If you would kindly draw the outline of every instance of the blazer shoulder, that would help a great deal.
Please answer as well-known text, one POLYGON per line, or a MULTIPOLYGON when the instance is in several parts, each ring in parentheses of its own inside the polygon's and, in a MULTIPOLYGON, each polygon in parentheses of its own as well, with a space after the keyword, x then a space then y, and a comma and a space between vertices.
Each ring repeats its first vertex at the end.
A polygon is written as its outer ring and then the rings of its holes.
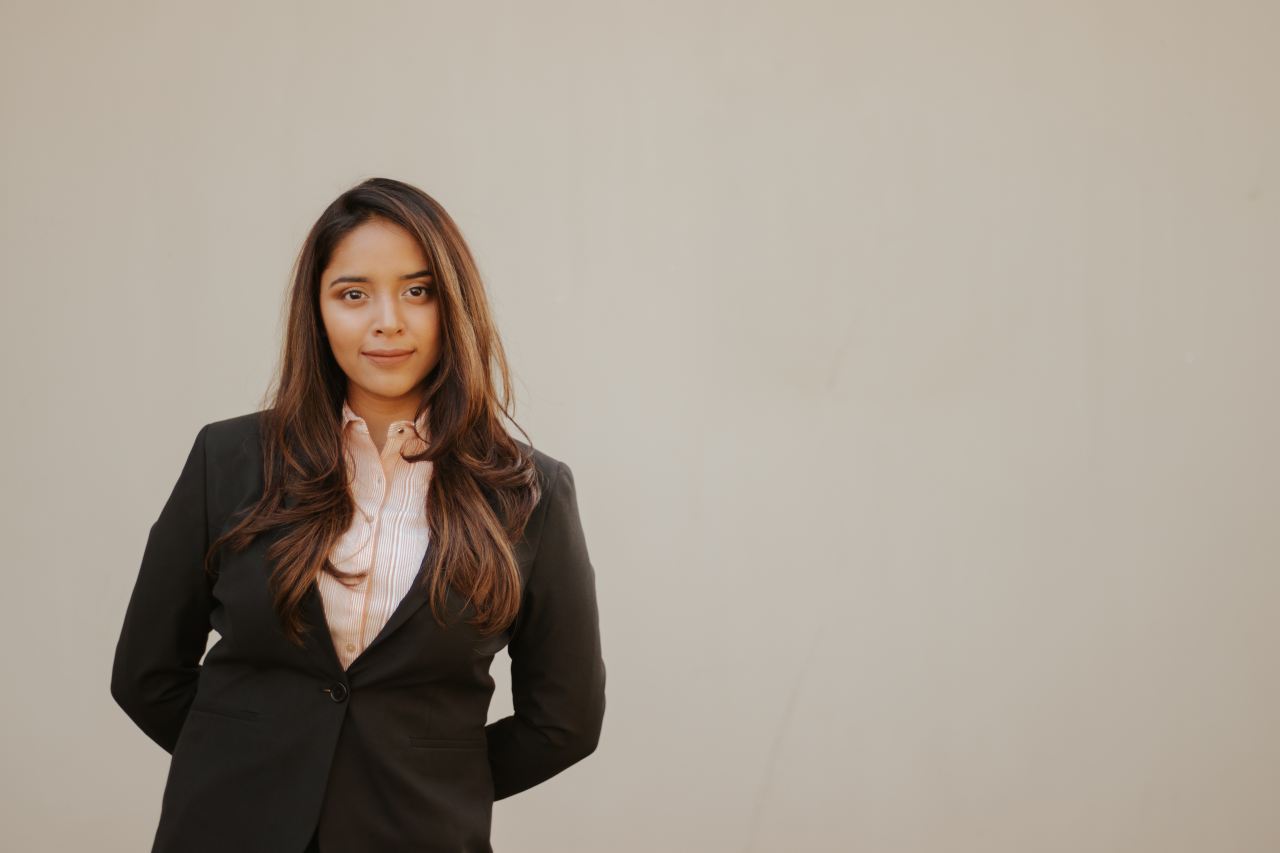
POLYGON ((532 447, 527 443, 517 438, 512 438, 525 454, 531 453, 532 458, 544 488, 545 489, 555 482, 559 468, 563 463, 557 458, 550 455, 538 448, 532 447))
MULTIPOLYGON (((259 410, 211 422, 205 425, 208 451, 217 458, 226 459, 228 454, 234 454, 252 447, 256 449, 261 446, 261 429, 266 410, 259 410)), ((530 453, 545 491, 558 480, 560 466, 569 467, 562 460, 513 436, 513 441, 526 453, 530 453)))
POLYGON ((222 436, 241 436, 259 432, 262 418, 266 411, 256 411, 211 422, 206 425, 211 435, 222 436))
POLYGON ((207 454, 216 459, 226 459, 232 454, 260 446, 261 422, 265 411, 256 411, 211 422, 205 425, 207 454))

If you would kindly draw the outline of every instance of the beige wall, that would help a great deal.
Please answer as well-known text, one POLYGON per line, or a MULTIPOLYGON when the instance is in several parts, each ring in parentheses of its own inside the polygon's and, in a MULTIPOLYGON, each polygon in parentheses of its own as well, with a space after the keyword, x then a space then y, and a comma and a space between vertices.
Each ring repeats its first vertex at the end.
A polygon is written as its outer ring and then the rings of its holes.
MULTIPOLYGON (((574 466, 601 597, 610 704, 600 751, 553 781, 495 807, 494 848, 507 851, 988 853, 1273 851, 1280 848, 1278 426, 1280 11, 1271 3, 664 3, 3 3, 4 397, 3 798, 6 850, 146 850, 155 825, 168 757, 130 724, 107 693, 111 654, 146 534, 200 425, 255 409, 272 370, 288 268, 310 222, 336 193, 372 174, 414 181, 451 209, 478 253, 518 377, 519 419, 543 448, 574 466)), ((504 656, 493 718, 510 712, 504 656)))

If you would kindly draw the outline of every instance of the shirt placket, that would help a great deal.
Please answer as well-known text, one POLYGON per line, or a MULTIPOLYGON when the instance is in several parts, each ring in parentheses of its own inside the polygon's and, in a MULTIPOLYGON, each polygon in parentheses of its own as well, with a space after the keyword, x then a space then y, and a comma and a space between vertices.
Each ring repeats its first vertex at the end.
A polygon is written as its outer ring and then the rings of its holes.
POLYGON ((369 605, 374 585, 379 579, 375 570, 381 535, 381 523, 383 519, 386 502, 399 466, 399 452, 406 426, 398 423, 391 427, 381 455, 374 454, 377 458, 377 469, 380 473, 377 482, 382 483, 377 509, 372 520, 371 543, 367 580, 364 587, 360 624, 357 640, 357 652, 364 649, 368 642, 366 635, 369 611, 369 605))

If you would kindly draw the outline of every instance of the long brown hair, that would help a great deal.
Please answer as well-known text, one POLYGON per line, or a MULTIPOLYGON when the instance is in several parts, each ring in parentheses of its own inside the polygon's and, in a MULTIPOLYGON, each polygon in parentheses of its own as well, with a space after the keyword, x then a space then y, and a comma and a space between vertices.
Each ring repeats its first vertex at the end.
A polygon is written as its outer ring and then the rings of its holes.
POLYGON ((339 577, 328 553, 351 523, 355 512, 343 454, 341 409, 348 380, 331 352, 319 311, 320 277, 340 239, 354 228, 376 217, 398 224, 418 239, 432 269, 440 306, 442 348, 439 362, 425 378, 415 420, 428 410, 429 444, 418 454, 403 451, 405 460, 433 462, 426 507, 434 556, 424 575, 433 615, 440 622, 450 586, 475 606, 471 622, 484 637, 503 631, 518 615, 521 591, 514 547, 538 501, 540 490, 530 442, 520 444, 503 429, 501 415, 514 423, 508 366, 480 276, 459 228, 439 203, 417 187, 389 178, 370 178, 341 194, 323 212, 304 241, 294 266, 286 330, 271 404, 262 412, 263 494, 209 549, 210 555, 224 544, 239 552, 260 534, 283 526, 287 530, 269 549, 273 604, 288 640, 302 646, 306 628, 300 612, 300 602, 320 570, 339 577))

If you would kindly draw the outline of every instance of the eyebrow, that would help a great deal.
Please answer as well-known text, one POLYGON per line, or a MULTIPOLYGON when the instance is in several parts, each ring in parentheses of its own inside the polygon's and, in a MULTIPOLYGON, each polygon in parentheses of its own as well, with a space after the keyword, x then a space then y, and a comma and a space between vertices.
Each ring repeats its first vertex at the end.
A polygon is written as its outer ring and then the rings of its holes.
MULTIPOLYGON (((371 281, 368 277, 360 276, 341 276, 331 281, 328 287, 331 287, 337 284, 350 282, 359 283, 368 283, 371 281)), ((410 280, 419 278, 430 277, 432 274, 429 268, 420 271, 400 276, 400 280, 410 280)))

